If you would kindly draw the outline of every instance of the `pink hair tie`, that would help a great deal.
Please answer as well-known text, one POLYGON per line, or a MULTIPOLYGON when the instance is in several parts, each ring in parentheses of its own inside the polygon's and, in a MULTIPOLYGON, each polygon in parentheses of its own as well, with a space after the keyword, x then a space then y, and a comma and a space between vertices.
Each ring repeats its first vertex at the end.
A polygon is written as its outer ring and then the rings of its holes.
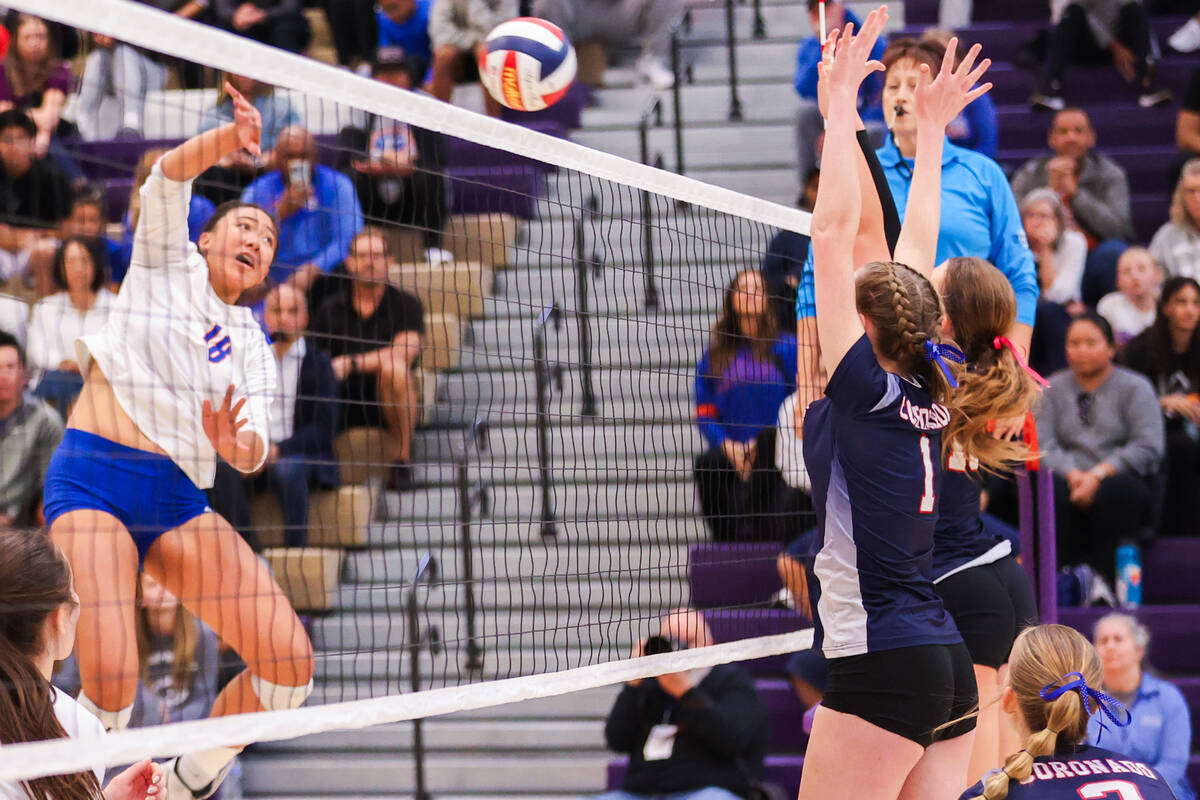
POLYGON ((1050 385, 1048 381, 1028 365, 1019 351, 1011 340, 1007 337, 1001 336, 996 336, 993 341, 994 349, 1001 350, 1007 347, 1012 353, 1020 366, 1040 385, 1048 388, 1050 385))

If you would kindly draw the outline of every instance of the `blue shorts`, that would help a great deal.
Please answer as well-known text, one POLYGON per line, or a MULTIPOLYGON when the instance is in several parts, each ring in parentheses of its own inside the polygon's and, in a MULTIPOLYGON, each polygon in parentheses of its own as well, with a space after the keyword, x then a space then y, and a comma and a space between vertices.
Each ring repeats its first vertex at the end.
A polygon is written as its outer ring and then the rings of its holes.
POLYGON ((137 548, 140 567, 150 546, 163 534, 204 513, 211 512, 204 494, 169 457, 128 447, 88 432, 68 428, 49 463, 44 485, 44 513, 48 527, 57 518, 71 511, 96 510, 113 515, 124 525, 131 535, 137 548))

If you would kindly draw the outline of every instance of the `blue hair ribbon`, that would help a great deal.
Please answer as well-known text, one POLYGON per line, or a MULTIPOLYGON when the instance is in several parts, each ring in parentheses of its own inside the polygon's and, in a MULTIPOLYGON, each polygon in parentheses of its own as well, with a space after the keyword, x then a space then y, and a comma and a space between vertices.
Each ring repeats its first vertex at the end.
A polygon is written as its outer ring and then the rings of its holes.
POLYGON ((964 353, 954 345, 940 344, 927 340, 924 344, 924 354, 925 360, 935 363, 939 366, 952 388, 958 388, 958 384, 946 360, 946 358, 959 364, 964 364, 966 360, 964 353))
MULTIPOLYGON (((1071 690, 1079 693, 1089 716, 1097 712, 1102 712, 1116 727, 1128 727, 1132 722, 1132 714, 1120 701, 1098 690, 1089 687, 1082 673, 1074 672, 1067 674, 1057 682, 1046 685, 1040 692, 1040 697, 1049 703, 1071 690), (1123 722, 1113 712, 1114 708, 1126 715, 1123 722), (1091 709, 1094 701, 1096 710, 1091 709)), ((1096 736, 1098 745, 1103 732, 1109 730, 1102 720, 1099 720, 1100 731, 1096 736)))

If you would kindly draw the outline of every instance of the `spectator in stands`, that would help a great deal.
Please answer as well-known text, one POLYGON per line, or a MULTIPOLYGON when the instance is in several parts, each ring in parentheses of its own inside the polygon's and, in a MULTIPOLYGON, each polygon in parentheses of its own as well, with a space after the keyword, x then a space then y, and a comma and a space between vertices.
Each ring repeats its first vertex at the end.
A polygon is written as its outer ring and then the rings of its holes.
MULTIPOLYGON (((796 329, 796 296, 809 250, 810 237, 788 230, 778 230, 769 244, 760 270, 766 282, 780 328, 789 331, 796 329)), ((821 171, 814 167, 806 176, 801 193, 797 200, 797 207, 809 213, 813 209, 821 171)))
POLYGON ((1200 67, 1192 72, 1176 118, 1175 137, 1177 149, 1181 152, 1181 157, 1173 166, 1168 175, 1168 184, 1173 187, 1176 182, 1178 168, 1188 159, 1200 155, 1200 67))
MULTIPOLYGON (((456 84, 477 80, 479 60, 485 53, 483 41, 497 24, 517 16, 516 0, 434 0, 431 12, 429 31, 433 52, 432 68, 428 90, 434 97, 449 102, 456 84)), ((485 89, 481 86, 485 110, 489 116, 500 117, 501 104, 485 89)))
POLYGON ((29 271, 33 277, 37 296, 43 297, 60 289, 54 280, 53 270, 54 260, 61 244, 72 237, 83 237, 100 239, 105 255, 106 274, 110 276, 114 273, 123 275, 128 265, 128 253, 121 243, 105 237, 105 217, 102 198, 99 194, 91 192, 81 192, 73 198, 69 215, 62 222, 56 236, 47 236, 38 241, 30 256, 29 271))
POLYGON ((0 529, 12 525, 32 525, 40 516, 42 484, 49 461, 63 436, 64 425, 61 416, 50 406, 26 392, 26 360, 24 350, 10 333, 0 331, 0 454, 4 454, 0 461, 0 529))
POLYGON ((745 270, 737 274, 725 290, 721 314, 711 330, 710 343, 698 365, 695 382, 697 423, 709 449, 695 458, 695 475, 702 513, 715 540, 722 541, 756 537, 760 515, 769 511, 775 496, 777 474, 773 469, 773 458, 767 459, 765 451, 774 452, 775 423, 780 405, 796 388, 797 348, 795 334, 778 328, 764 279, 757 270, 745 270))
MULTIPOLYGON (((601 795, 599 800, 653 800, 666 797, 676 800, 730 800, 750 796, 753 783, 760 779, 770 732, 768 715, 749 673, 737 664, 722 664, 709 670, 663 674, 655 678, 626 682, 606 719, 605 738, 610 750, 630 756, 620 790, 601 795)), ((632 657, 651 653, 707 646, 715 642, 703 615, 691 609, 678 609, 664 617, 657 635, 637 642, 632 657)))
POLYGON ((1039 284, 1041 291, 1029 360, 1036 370, 1044 374, 1049 374, 1065 367, 1065 338, 1070 319, 1085 309, 1081 301, 1082 281, 1087 253, 1086 239, 1082 234, 1066 227, 1064 210, 1057 193, 1048 188, 1039 188, 1026 195, 1020 206, 1025 233, 1038 268, 1039 284))
POLYGON ((434 0, 380 0, 377 14, 378 48, 400 48, 410 55, 418 59, 421 65, 420 71, 423 76, 433 57, 429 29, 431 10, 434 0))
POLYGON ((1051 154, 1032 159, 1022 166, 1012 179, 1013 190, 1019 201, 1035 188, 1048 187, 1058 194, 1067 215, 1068 227, 1082 232, 1088 239, 1089 250, 1094 250, 1085 271, 1083 301, 1091 306, 1114 287, 1116 260, 1133 234, 1128 176, 1123 168, 1113 160, 1095 151, 1096 135, 1086 111, 1069 107, 1055 114, 1048 136, 1051 154))
POLYGON ((1200 278, 1200 159, 1191 159, 1183 165, 1181 175, 1172 195, 1169 220, 1158 229, 1151 241, 1149 249, 1154 258, 1163 268, 1167 275, 1200 278))
POLYGON ((50 37, 50 29, 45 21, 34 15, 12 12, 6 20, 13 44, 0 68, 0 107, 11 108, 28 113, 36 125, 35 154, 40 157, 48 156, 52 138, 68 132, 62 124, 61 114, 69 92, 73 87, 73 80, 68 63, 60 59, 50 37))
MULTIPOLYGON (((370 221, 415 228, 422 230, 426 248, 439 248, 448 212, 445 181, 442 175, 443 143, 441 135, 436 132, 372 115, 368 120, 366 129, 349 127, 339 133, 338 149, 349 161, 343 168, 352 178, 364 214, 370 221)), ((418 59, 396 48, 380 49, 373 71, 375 79, 401 89, 411 89, 422 81, 422 67, 418 59)))
MULTIPOLYGON (((141 196, 140 189, 148 178, 154 164, 168 151, 164 148, 156 148, 145 151, 135 168, 133 184, 125 217, 122 224, 122 236, 119 255, 110 260, 110 276, 113 286, 118 287, 122 283, 130 262, 132 251, 134 234, 140 214, 141 196)), ((200 234, 215 211, 215 205, 211 200, 193 191, 189 201, 188 224, 189 241, 197 242, 200 234)))
POLYGON ((388 284, 389 259, 383 232, 370 226, 354 237, 345 266, 351 279, 348 288, 332 293, 313 318, 310 335, 332 358, 333 373, 341 383, 343 403, 342 427, 386 427, 392 443, 387 457, 394 465, 389 484, 401 490, 413 488, 412 444, 419 408, 412 368, 420 354, 424 329, 424 313, 419 299, 388 284))
POLYGON ((29 305, 19 298, 11 295, 0 293, 0 332, 4 332, 13 336, 21 347, 25 346, 28 321, 30 310, 29 305))
POLYGON ((251 78, 224 72, 217 104, 203 112, 199 127, 200 131, 210 130, 233 121, 233 102, 223 87, 226 80, 259 110, 263 122, 262 131, 261 156, 256 159, 243 149, 224 158, 206 172, 198 182, 198 186, 214 204, 236 199, 249 183, 259 176, 264 169, 270 169, 274 166, 275 148, 282 132, 289 127, 301 125, 301 118, 287 95, 276 92, 274 87, 251 78))
POLYGON ((1063 84, 1068 67, 1072 65, 1086 65, 1113 64, 1124 79, 1138 88, 1138 105, 1143 108, 1165 105, 1171 101, 1172 94, 1159 86, 1157 79, 1157 52, 1145 7, 1137 0, 1051 0, 1051 22, 1054 27, 1050 40, 1046 73, 1039 88, 1029 102, 1036 108, 1058 111, 1064 110, 1063 84))
POLYGON ((1155 317, 1157 300, 1162 279, 1161 269, 1147 249, 1139 247, 1130 247, 1119 257, 1117 272, 1117 290, 1103 297, 1097 305, 1097 312, 1107 320, 1113 329, 1118 345, 1123 347, 1128 341, 1151 325, 1155 317))
POLYGON ((33 307, 28 334, 27 358, 31 369, 41 376, 33 394, 52 403, 64 414, 83 387, 83 378, 76 354, 75 341, 77 337, 97 333, 104 325, 117 296, 108 290, 107 256, 103 239, 75 236, 65 240, 59 247, 53 261, 53 278, 57 291, 41 300, 33 307))
POLYGON ((1126 347, 1123 359, 1128 367, 1146 376, 1155 388, 1165 421, 1167 481, 1163 517, 1163 532, 1175 535, 1191 535, 1195 530, 1197 499, 1200 495, 1200 419, 1200 286, 1194 278, 1177 276, 1168 279, 1163 287, 1154 324, 1131 340, 1126 347))
POLYGON ((323 6, 330 28, 339 64, 363 73, 369 70, 378 46, 379 28, 376 18, 377 3, 372 0, 324 0, 323 6))
POLYGON ((1176 800, 1196 800, 1186 775, 1191 751, 1192 728, 1188 704, 1179 689, 1169 681, 1157 677, 1146 670, 1146 655, 1150 640, 1150 631, 1132 616, 1124 613, 1110 613, 1100 619, 1094 627, 1093 640, 1102 666, 1104 691, 1115 697, 1129 710, 1132 720, 1129 726, 1100 725, 1099 715, 1094 716, 1088 724, 1089 741, 1098 745, 1103 737, 1105 747, 1153 767, 1170 784, 1176 800))
MULTIPOLYGON (((813 614, 808 586, 809 578, 813 573, 815 556, 822 546, 822 538, 815 528, 802 534, 790 543, 777 558, 776 565, 783 587, 776 604, 796 610, 808 620, 812 620, 813 614)), ((807 712, 813 709, 822 699, 826 687, 827 663, 822 650, 810 648, 791 654, 785 665, 785 673, 794 692, 807 712)), ((806 713, 806 722, 811 723, 806 713)))
POLYGON ((534 5, 534 14, 558 25, 576 45, 596 40, 609 47, 624 47, 634 43, 642 49, 634 67, 636 76, 642 82, 657 90, 670 89, 674 84, 674 75, 667 63, 672 29, 683 14, 683 0, 538 0, 534 5))
MULTIPOLYGON (((953 145, 975 151, 994 159, 996 155, 998 145, 999 127, 998 113, 990 93, 986 93, 969 104, 963 111, 947 128, 947 136, 953 145)), ((937 42, 944 50, 955 35, 954 31, 944 27, 928 28, 921 36, 921 40, 937 42)))
POLYGON ((25 275, 32 252, 42 239, 48 238, 70 212, 73 193, 67 177, 50 160, 36 156, 33 144, 38 131, 32 119, 23 112, 10 108, 0 113, 0 228, 0 280, 7 280, 15 291, 23 288, 23 281, 13 281, 25 275))
MULTIPOLYGON (((91 36, 94 46, 85 63, 78 93, 75 100, 74 118, 83 138, 90 141, 114 138, 141 138, 144 133, 144 112, 146 98, 150 92, 163 90, 167 85, 169 63, 166 57, 154 52, 118 41, 112 37, 94 33, 91 36)), ((136 0, 186 19, 197 19, 208 7, 208 0, 136 0)))
POLYGON ((363 226, 362 211, 352 182, 348 177, 331 168, 318 164, 316 142, 308 131, 297 126, 283 129, 276 143, 274 169, 252 182, 243 192, 242 200, 270 210, 278 219, 280 228, 279 247, 270 275, 272 282, 291 281, 305 293, 318 275, 328 272, 347 257, 351 241, 363 226))
POLYGON ((245 476, 224 462, 218 463, 216 480, 210 494, 210 504, 238 530, 257 552, 259 548, 250 517, 249 492, 270 487, 278 499, 283 514, 285 543, 290 547, 304 547, 307 541, 310 490, 335 488, 340 480, 333 443, 339 417, 339 386, 327 353, 315 346, 310 346, 304 335, 310 321, 305 296, 295 287, 286 283, 272 289, 266 299, 264 320, 270 336, 278 379, 271 406, 270 443, 264 469, 252 477, 245 476))
MULTIPOLYGON (((824 131, 824 118, 818 106, 818 66, 821 60, 822 43, 819 39, 819 0, 808 0, 808 17, 812 35, 802 39, 799 44, 794 83, 800 102, 796 127, 798 160, 797 169, 802 184, 819 164, 819 157, 824 131)), ((879 101, 883 83, 882 76, 870 76, 863 83, 859 93, 859 112, 875 147, 882 144, 886 129, 879 101)), ((840 29, 847 23, 852 23, 856 29, 862 27, 859 18, 842 3, 834 0, 826 3, 826 25, 828 30, 840 29)), ((871 52, 872 59, 881 59, 888 42, 880 36, 871 52)))
POLYGON ((213 0, 214 16, 220 26, 257 41, 292 52, 301 53, 307 48, 311 38, 311 29, 303 13, 301 0, 213 0))
POLYGON ((1163 423, 1152 385, 1145 377, 1113 363, 1117 347, 1109 323, 1097 314, 1086 313, 1074 318, 1068 330, 1066 348, 1069 368, 1053 375, 1036 413, 1038 438, 1044 465, 1054 471, 1056 520, 1059 560, 1063 566, 1087 562, 1110 587, 1115 574, 1114 553, 1121 539, 1136 537, 1150 510, 1152 478, 1158 472, 1164 449, 1163 423))

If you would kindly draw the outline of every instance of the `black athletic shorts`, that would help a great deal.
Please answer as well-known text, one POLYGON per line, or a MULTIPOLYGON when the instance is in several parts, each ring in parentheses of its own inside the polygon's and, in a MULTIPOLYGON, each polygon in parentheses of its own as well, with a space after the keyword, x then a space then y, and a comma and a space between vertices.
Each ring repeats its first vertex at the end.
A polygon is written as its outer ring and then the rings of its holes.
POLYGON ((953 645, 927 645, 902 648, 829 660, 826 688, 822 704, 833 710, 856 716, 872 724, 926 747, 936 741, 953 739, 975 729, 975 718, 960 719, 975 711, 978 703, 976 684, 970 656, 965 646, 960 643, 953 645), (937 731, 940 726, 957 720, 954 725, 937 731))
POLYGON ((1014 557, 1008 556, 998 561, 961 571, 937 583, 935 587, 964 640, 974 664, 995 668, 1007 663, 1015 638, 1024 628, 1037 623, 1037 611, 1033 591, 1025 572, 1014 557))

